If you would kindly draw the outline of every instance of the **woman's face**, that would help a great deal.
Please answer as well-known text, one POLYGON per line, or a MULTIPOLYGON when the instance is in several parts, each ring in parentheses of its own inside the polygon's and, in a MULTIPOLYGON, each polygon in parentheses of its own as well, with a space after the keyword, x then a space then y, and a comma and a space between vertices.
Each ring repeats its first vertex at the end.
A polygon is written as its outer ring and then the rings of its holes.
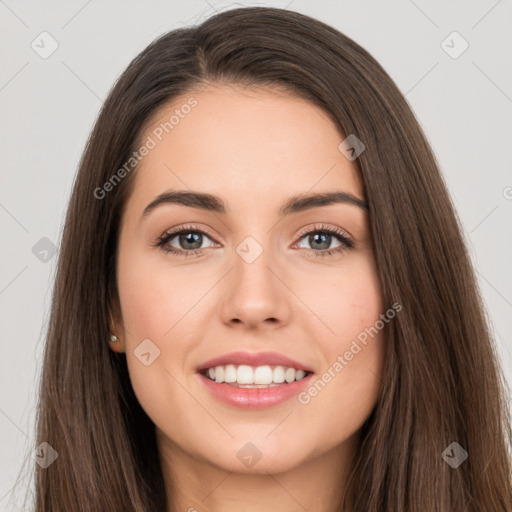
POLYGON ((123 214, 117 272, 122 319, 118 323, 116 351, 125 351, 132 385, 141 405, 156 426, 161 451, 170 458, 188 457, 229 472, 284 472, 330 453, 337 456, 354 444, 358 431, 374 407, 381 382, 384 342, 381 330, 374 328, 384 311, 372 247, 368 214, 357 201, 365 201, 362 184, 353 164, 338 148, 343 139, 326 113, 306 101, 269 90, 217 85, 183 96, 157 111, 141 140, 148 147, 138 167, 134 189, 123 214), (326 204, 306 198, 336 191, 357 199, 326 204), (164 200, 145 210, 156 199, 172 192, 188 193, 182 203, 164 200), (216 200, 193 198, 195 193, 215 196, 216 200), (260 387, 236 387, 255 380, 260 387), (168 233, 183 228, 183 233, 165 237, 168 233))

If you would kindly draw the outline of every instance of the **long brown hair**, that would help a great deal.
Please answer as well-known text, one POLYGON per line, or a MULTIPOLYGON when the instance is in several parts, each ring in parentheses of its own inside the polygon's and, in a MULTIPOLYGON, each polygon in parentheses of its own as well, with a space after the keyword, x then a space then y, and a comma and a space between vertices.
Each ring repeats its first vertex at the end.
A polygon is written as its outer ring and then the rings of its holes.
POLYGON ((173 30, 158 38, 132 61, 109 93, 85 148, 73 189, 63 231, 42 369, 37 421, 37 445, 47 441, 58 453, 58 459, 45 469, 35 464, 35 512, 124 511, 156 512, 166 510, 173 498, 166 495, 153 424, 134 396, 124 356, 109 349, 109 311, 119 311, 116 281, 117 244, 121 217, 137 168, 128 172, 103 198, 97 192, 141 145, 142 128, 159 107, 194 88, 212 82, 282 87, 322 108, 344 135, 354 134, 365 144, 365 151, 354 161, 364 184, 384 304, 400 303, 403 309, 389 325, 385 369, 379 399, 361 431, 361 445, 349 480, 354 512, 428 511, 509 512, 512 508, 510 448, 512 437, 504 380, 458 220, 432 152, 410 108, 393 81, 368 52, 336 29, 302 14, 277 8, 253 7, 235 9, 216 14, 198 26, 173 30), (455 469, 441 456, 454 441, 468 453, 468 458, 455 469))

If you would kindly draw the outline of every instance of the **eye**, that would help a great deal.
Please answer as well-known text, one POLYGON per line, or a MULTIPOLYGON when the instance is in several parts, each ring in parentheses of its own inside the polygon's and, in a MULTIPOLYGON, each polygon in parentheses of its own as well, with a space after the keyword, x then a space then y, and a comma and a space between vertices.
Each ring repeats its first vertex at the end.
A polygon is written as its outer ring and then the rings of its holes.
MULTIPOLYGON (((187 257, 197 255, 202 253, 206 247, 202 246, 205 239, 213 239, 205 231, 194 225, 187 225, 163 234, 154 245, 169 253, 179 256, 187 257), (179 245, 177 247, 171 243, 176 239, 175 244, 179 245)), ((307 241, 311 247, 305 249, 309 252, 313 252, 314 256, 324 257, 339 254, 354 247, 354 243, 344 231, 338 228, 320 225, 311 230, 303 232, 300 236, 299 242, 307 237, 307 241), (333 239, 338 241, 338 246, 328 249, 331 245, 333 239)))
POLYGON ((155 245, 168 253, 171 253, 180 256, 188 257, 203 252, 203 242, 205 238, 210 239, 210 236, 204 231, 193 225, 188 225, 166 233, 159 237, 155 245), (170 243, 175 239, 176 239, 177 248, 170 243))
POLYGON ((314 226, 314 229, 301 234, 300 240, 305 239, 309 244, 311 248, 305 248, 309 251, 313 251, 314 255, 319 257, 330 256, 344 252, 353 248, 354 247, 354 243, 344 231, 339 228, 330 227, 323 225, 318 226, 314 226), (331 245, 334 237, 340 244, 334 248, 328 249, 331 245))

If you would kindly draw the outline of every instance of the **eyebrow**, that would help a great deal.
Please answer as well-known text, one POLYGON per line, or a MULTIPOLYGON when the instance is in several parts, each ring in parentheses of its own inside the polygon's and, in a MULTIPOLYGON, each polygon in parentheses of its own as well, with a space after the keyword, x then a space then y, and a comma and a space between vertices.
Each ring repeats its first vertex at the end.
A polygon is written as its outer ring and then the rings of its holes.
MULTIPOLYGON (((227 204, 219 197, 206 193, 194 191, 175 191, 169 190, 156 197, 143 211, 142 218, 147 217, 151 211, 164 204, 178 204, 194 208, 221 214, 226 214, 228 210, 227 204)), ((310 209, 338 203, 348 204, 358 207, 366 212, 369 208, 367 202, 358 198, 351 194, 343 191, 334 191, 332 192, 318 193, 294 196, 288 199, 279 211, 279 215, 283 217, 290 214, 297 213, 310 209)))

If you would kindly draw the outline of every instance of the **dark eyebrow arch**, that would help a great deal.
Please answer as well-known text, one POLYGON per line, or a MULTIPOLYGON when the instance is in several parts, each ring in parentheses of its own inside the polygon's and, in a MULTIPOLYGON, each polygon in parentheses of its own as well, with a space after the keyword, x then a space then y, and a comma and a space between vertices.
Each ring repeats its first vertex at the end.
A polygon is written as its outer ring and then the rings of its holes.
POLYGON ((309 209, 317 207, 325 206, 337 203, 343 203, 353 205, 358 207, 367 212, 369 209, 367 202, 356 197, 349 193, 341 191, 336 191, 334 192, 318 193, 306 195, 295 196, 289 199, 282 207, 279 211, 279 215, 282 217, 292 213, 297 213, 309 209))
MULTIPOLYGON (((155 198, 143 211, 142 217, 148 216, 151 211, 163 204, 177 204, 222 214, 226 214, 228 210, 226 203, 219 197, 206 193, 191 191, 166 191, 155 198)), ((283 217, 290 214, 297 213, 313 208, 339 203, 343 203, 353 205, 358 207, 365 211, 369 209, 366 201, 360 199, 349 193, 341 191, 318 193, 291 197, 279 210, 279 215, 283 217)))

